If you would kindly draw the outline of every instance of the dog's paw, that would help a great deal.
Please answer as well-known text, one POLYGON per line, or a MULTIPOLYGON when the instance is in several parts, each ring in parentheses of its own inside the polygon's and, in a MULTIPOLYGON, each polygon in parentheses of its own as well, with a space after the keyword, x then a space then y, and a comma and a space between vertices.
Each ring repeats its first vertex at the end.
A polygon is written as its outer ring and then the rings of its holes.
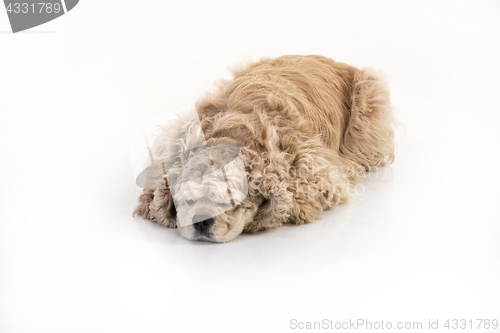
POLYGON ((258 215, 254 221, 249 224, 244 228, 244 232, 249 233, 255 233, 261 231, 263 231, 269 229, 275 229, 281 227, 283 222, 282 219, 273 218, 268 216, 264 217, 259 217, 258 215))
POLYGON ((249 233, 255 233, 259 231, 265 230, 266 229, 262 224, 253 222, 244 228, 244 232, 249 233))

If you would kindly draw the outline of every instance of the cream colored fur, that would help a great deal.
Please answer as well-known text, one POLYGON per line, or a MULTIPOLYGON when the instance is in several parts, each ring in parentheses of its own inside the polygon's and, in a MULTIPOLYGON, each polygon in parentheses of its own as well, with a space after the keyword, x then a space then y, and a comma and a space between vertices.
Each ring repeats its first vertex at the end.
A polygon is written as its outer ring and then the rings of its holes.
MULTIPOLYGON (((290 55, 272 59, 264 59, 233 71, 233 80, 218 82, 216 91, 208 94, 197 102, 196 107, 207 142, 231 142, 240 145, 246 169, 249 193, 241 204, 217 216, 208 236, 199 236, 192 225, 180 228, 180 233, 188 239, 229 242, 242 232, 253 232, 279 227, 284 223, 302 224, 314 222, 324 210, 346 202, 366 172, 393 162, 394 156, 392 113, 388 87, 380 75, 370 68, 360 69, 319 56, 290 55)), ((202 144, 204 138, 192 119, 181 119, 175 124, 170 124, 152 146, 155 159, 165 158, 183 149, 188 149, 202 144)), ((176 227, 176 210, 168 187, 165 191, 145 189, 133 214, 170 227, 176 227)), ((192 158, 179 162, 184 166, 194 163, 192 158)), ((222 198, 225 189, 221 188, 221 194, 209 196, 222 198)))

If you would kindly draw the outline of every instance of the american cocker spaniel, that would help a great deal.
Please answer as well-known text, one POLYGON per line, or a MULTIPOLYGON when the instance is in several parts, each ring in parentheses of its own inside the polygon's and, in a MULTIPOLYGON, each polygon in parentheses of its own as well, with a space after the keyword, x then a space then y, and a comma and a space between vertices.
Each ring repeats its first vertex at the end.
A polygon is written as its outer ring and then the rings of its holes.
MULTIPOLYGON (((132 215, 138 215, 165 226, 178 229, 183 236, 191 240, 202 240, 216 242, 228 242, 243 232, 252 233, 281 226, 285 223, 299 224, 310 223, 318 219, 322 211, 347 201, 366 172, 393 162, 394 156, 392 109, 387 85, 377 72, 369 68, 361 69, 320 56, 289 55, 273 59, 266 59, 233 70, 233 79, 217 82, 217 89, 201 98, 196 104, 198 119, 179 119, 175 124, 166 124, 164 131, 155 141, 151 152, 158 161, 180 150, 195 147, 204 141, 212 146, 210 159, 224 155, 227 143, 239 148, 243 161, 247 189, 244 196, 235 201, 225 186, 214 186, 209 181, 198 183, 195 191, 189 191, 191 197, 180 198, 195 215, 196 221, 184 226, 178 224, 178 213, 172 195, 174 190, 167 181, 163 188, 145 188, 132 215), (218 215, 212 213, 203 218, 203 210, 210 201, 223 207, 218 215), (193 129, 196 122, 201 125, 201 132, 193 129)), ((211 166, 198 156, 207 151, 194 149, 186 159, 177 161, 178 168, 172 168, 170 177, 182 178, 191 173, 204 174, 211 166)), ((228 178, 233 187, 238 188, 237 179, 228 178)), ((175 193, 181 197, 185 194, 180 187, 175 193)))

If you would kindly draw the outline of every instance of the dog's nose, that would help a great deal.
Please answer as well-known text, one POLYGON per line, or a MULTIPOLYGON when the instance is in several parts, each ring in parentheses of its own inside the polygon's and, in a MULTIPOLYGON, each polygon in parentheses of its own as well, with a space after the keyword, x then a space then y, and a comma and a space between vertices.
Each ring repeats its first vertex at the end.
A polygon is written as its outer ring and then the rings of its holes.
POLYGON ((214 218, 206 216, 195 215, 193 218, 193 222, 198 221, 200 221, 193 224, 194 228, 200 233, 204 233, 213 225, 215 221, 214 218))

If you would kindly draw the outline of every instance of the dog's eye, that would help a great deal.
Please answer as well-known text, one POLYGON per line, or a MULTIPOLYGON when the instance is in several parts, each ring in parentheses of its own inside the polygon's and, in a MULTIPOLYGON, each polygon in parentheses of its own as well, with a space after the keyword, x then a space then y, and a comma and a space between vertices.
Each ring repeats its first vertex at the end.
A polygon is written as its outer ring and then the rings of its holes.
POLYGON ((219 203, 219 206, 225 209, 228 209, 232 207, 232 204, 230 203, 219 203))
POLYGON ((195 200, 187 200, 186 203, 190 206, 194 205, 196 202, 195 200))

